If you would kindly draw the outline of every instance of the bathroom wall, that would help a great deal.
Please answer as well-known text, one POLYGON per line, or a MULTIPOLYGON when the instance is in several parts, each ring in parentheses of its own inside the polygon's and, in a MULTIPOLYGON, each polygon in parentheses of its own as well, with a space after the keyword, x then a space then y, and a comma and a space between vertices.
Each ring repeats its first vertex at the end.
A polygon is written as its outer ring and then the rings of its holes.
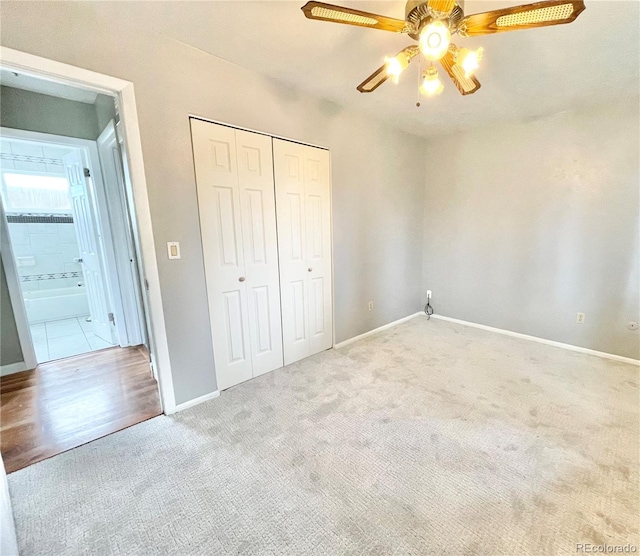
MULTIPOLYGON (((56 214, 36 214, 30 210, 16 210, 11 204, 10 199, 5 198, 5 207, 10 237, 23 291, 45 290, 76 285, 83 280, 80 265, 73 260, 79 256, 79 252, 71 210, 56 214)), ((50 176, 65 177, 62 157, 69 149, 52 146, 39 146, 2 137, 0 145, 0 166, 3 171, 36 172, 50 176)))
POLYGON ((9 231, 23 291, 46 290, 63 287, 74 286, 83 281, 80 263, 73 262, 79 255, 73 220, 70 215, 54 216, 27 216, 7 214, 9 231))

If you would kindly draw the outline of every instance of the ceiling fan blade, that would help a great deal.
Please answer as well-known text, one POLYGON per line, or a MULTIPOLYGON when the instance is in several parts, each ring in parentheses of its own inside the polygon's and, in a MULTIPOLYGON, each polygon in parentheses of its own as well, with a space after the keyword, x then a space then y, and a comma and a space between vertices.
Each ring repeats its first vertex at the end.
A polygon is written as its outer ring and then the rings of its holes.
POLYGON ((409 31, 406 21, 367 12, 352 9, 316 1, 310 1, 301 8, 307 18, 312 19, 332 22, 352 25, 372 28, 401 33, 409 31))
POLYGON ((585 10, 584 0, 550 0, 488 12, 475 14, 465 17, 460 24, 458 31, 462 36, 473 36, 491 34, 501 32, 571 23, 585 10))
POLYGON ((376 89, 389 78, 386 72, 386 66, 385 64, 373 73, 359 85, 357 86, 357 90, 362 93, 368 93, 372 92, 376 89))
MULTIPOLYGON (((384 64, 373 73, 359 85, 357 86, 357 90, 362 93, 368 93, 372 92, 385 82, 390 77, 386 71, 386 64, 384 64)), ((418 54, 419 50, 418 46, 413 45, 404 49, 397 54, 406 53, 408 58, 408 63, 418 54)))
POLYGON ((444 69, 447 73, 462 95, 474 94, 481 86, 480 82, 476 78, 475 76, 466 77, 463 69, 459 66, 455 64, 454 54, 450 49, 440 61, 444 69))
POLYGON ((432 10, 439 13, 448 14, 452 12, 456 5, 456 0, 428 0, 428 7, 432 10))

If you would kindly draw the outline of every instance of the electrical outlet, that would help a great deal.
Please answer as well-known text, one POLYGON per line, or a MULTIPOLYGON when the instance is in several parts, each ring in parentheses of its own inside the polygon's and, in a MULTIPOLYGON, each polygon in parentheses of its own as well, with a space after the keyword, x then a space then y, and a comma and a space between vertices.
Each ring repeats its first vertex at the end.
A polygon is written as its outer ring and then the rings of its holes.
POLYGON ((432 292, 431 290, 427 290, 427 300, 430 301, 432 296, 432 292))
POLYGON ((374 306, 373 301, 370 301, 368 304, 368 310, 371 311, 373 310, 374 306))
POLYGON ((581 324, 585 322, 585 314, 583 313, 577 313, 577 317, 576 322, 581 324))
POLYGON ((638 330, 638 323, 636 322, 629 322, 628 325, 628 329, 633 331, 638 330))

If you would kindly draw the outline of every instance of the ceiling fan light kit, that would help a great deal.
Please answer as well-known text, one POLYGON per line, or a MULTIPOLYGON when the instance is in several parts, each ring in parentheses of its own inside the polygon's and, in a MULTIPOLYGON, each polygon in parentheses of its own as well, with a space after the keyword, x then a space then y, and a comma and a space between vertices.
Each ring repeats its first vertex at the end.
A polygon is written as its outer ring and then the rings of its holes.
POLYGON ((572 23, 585 9, 584 0, 549 0, 466 16, 464 12, 464 0, 408 0, 405 9, 405 20, 397 19, 316 1, 311 1, 301 8, 306 18, 371 28, 405 34, 419 43, 401 50, 395 57, 385 57, 385 63, 359 85, 356 89, 364 94, 372 92, 389 79, 398 84, 400 76, 419 53, 430 63, 422 75, 420 92, 428 96, 440 93, 444 87, 439 78, 434 62, 439 62, 458 90, 463 95, 473 94, 481 87, 475 76, 483 56, 483 47, 473 50, 458 47, 450 41, 455 34, 465 37, 471 37, 496 33, 572 23))
POLYGON ((412 57, 408 52, 401 51, 398 55, 392 58, 385 57, 385 64, 386 74, 396 83, 398 83, 400 74, 408 67, 412 57))
POLYGON ((433 61, 440 60, 448 50, 451 38, 451 34, 447 25, 444 24, 442 20, 436 20, 421 29, 419 41, 420 50, 427 60, 433 61))
POLYGON ((471 77, 479 67, 479 63, 482 58, 484 49, 481 47, 474 51, 465 48, 457 49, 454 56, 455 66, 463 69, 466 77, 471 77))
POLYGON ((429 66, 423 73, 423 79, 419 89, 422 94, 426 96, 432 96, 441 92, 444 87, 439 78, 438 72, 436 66, 429 66))

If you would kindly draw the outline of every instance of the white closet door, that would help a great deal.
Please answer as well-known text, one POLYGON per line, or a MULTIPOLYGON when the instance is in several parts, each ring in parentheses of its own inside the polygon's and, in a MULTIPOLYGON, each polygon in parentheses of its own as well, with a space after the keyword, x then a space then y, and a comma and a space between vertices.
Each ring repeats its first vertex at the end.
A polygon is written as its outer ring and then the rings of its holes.
POLYGON ((329 155, 327 151, 274 138, 274 155, 282 311, 283 342, 285 364, 289 364, 332 346, 330 182, 329 155))
POLYGON ((303 172, 305 146, 275 138, 273 142, 279 253, 284 355, 284 364, 289 364, 310 355, 310 349, 308 325, 308 294, 307 277, 308 273, 307 256, 307 240, 305 224, 305 196, 303 172))
POLYGON ((211 327, 212 331, 218 388, 222 390, 253 377, 250 347, 247 294, 245 284, 245 266, 243 247, 235 131, 230 128, 192 119, 191 123, 199 209, 211 327))
POLYGON ((330 348, 333 344, 332 323, 332 283, 330 193, 330 165, 329 152, 325 150, 306 146, 304 150, 304 172, 307 242, 308 282, 308 325, 311 355, 330 348))
POLYGON ((257 376, 283 366, 283 359, 277 241, 275 211, 275 197, 271 138, 265 135, 235 130, 240 202, 242 218, 246 279, 253 376, 257 376))

